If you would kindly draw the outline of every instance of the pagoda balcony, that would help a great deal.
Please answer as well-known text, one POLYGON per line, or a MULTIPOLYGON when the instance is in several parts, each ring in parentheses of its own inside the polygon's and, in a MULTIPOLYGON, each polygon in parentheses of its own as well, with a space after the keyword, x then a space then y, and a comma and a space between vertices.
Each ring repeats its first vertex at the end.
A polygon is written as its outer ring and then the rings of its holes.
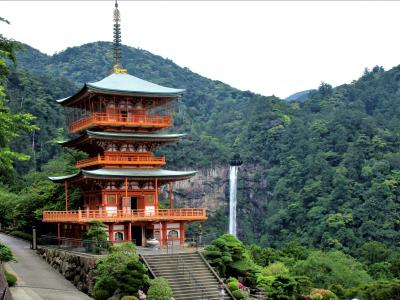
POLYGON ((207 219, 205 208, 178 208, 174 209, 156 209, 155 211, 135 210, 102 211, 94 210, 57 211, 43 211, 43 222, 56 223, 60 222, 63 223, 87 223, 96 220, 104 222, 122 222, 149 221, 153 222, 168 221, 203 221, 207 219))
POLYGON ((172 116, 148 115, 133 115, 121 114, 99 113, 97 112, 76 121, 75 121, 70 124, 69 129, 71 133, 76 133, 88 128, 100 126, 132 127, 137 128, 143 127, 150 128, 156 128, 160 129, 165 128, 172 126, 172 116))
POLYGON ((120 155, 97 155, 99 156, 78 161, 76 164, 76 168, 82 168, 89 167, 97 165, 126 165, 133 166, 131 165, 140 166, 161 166, 166 164, 165 156, 159 157, 148 156, 138 155, 127 155, 122 154, 120 155))

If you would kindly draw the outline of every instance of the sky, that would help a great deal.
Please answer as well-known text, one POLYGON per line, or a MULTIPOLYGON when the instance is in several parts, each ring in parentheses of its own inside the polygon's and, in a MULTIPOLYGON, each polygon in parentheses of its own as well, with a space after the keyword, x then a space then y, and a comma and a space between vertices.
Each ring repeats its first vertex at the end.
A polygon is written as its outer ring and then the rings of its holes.
MULTIPOLYGON (((360 78, 366 67, 370 69, 376 65, 389 69, 400 63, 400 2, 394 1, 253 1, 119 1, 122 21, 122 44, 143 49, 172 60, 179 65, 208 78, 219 80, 239 89, 248 90, 265 95, 275 95, 283 98, 300 91, 317 88, 322 81, 335 86, 360 78)), ((70 47, 101 40, 112 41, 112 17, 114 2, 110 1, 0 1, 0 16, 9 20, 11 24, 0 24, 0 32, 6 36, 28 44, 41 51, 50 55, 70 47)))

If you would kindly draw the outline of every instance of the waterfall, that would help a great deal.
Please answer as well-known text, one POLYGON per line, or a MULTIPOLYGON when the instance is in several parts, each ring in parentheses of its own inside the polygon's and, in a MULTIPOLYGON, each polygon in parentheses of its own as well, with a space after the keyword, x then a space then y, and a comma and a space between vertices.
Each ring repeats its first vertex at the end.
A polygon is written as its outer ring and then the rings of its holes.
POLYGON ((237 235, 236 213, 237 199, 237 178, 238 170, 239 166, 230 166, 230 190, 229 217, 229 233, 236 237, 237 235))

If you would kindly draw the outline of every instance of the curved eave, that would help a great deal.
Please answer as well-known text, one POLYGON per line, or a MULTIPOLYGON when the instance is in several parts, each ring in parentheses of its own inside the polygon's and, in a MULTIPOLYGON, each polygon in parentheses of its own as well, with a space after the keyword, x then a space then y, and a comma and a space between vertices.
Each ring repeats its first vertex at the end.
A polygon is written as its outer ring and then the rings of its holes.
POLYGON ((175 171, 160 169, 151 169, 147 170, 133 169, 98 169, 96 170, 83 170, 81 171, 85 178, 113 178, 122 179, 129 178, 142 180, 145 179, 154 179, 156 178, 166 180, 171 180, 176 181, 188 179, 194 176, 198 171, 175 171))
POLYGON ((83 143, 88 139, 109 140, 115 140, 132 141, 139 142, 137 141, 150 142, 148 141, 158 142, 171 143, 179 141, 179 139, 184 137, 188 134, 147 134, 135 133, 113 132, 101 132, 91 131, 87 130, 85 133, 73 139, 65 141, 60 141, 57 143, 64 147, 74 147, 83 143))
POLYGON ((56 183, 60 183, 66 181, 79 177, 81 174, 81 172, 80 172, 70 175, 54 177, 48 177, 50 180, 56 183))
POLYGON ((56 183, 61 183, 65 181, 69 181, 82 178, 97 179, 119 179, 123 180, 126 178, 141 180, 152 179, 158 178, 159 180, 167 182, 170 181, 179 181, 188 179, 196 175, 197 171, 175 171, 160 169, 147 169, 145 170, 141 169, 99 169, 95 170, 80 170, 80 172, 75 174, 65 176, 53 177, 49 177, 49 179, 56 183))
POLYGON ((177 90, 174 92, 159 92, 137 91, 132 91, 113 89, 109 89, 97 87, 90 84, 86 84, 87 87, 89 91, 94 92, 108 94, 114 95, 133 96, 155 97, 177 97, 184 93, 185 90, 177 90))

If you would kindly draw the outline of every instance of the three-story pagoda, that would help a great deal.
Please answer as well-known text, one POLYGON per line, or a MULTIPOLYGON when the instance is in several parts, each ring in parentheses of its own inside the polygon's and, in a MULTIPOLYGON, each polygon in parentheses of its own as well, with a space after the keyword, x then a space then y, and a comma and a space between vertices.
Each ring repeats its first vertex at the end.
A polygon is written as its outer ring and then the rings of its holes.
POLYGON ((145 245, 148 238, 156 238, 163 246, 169 241, 178 241, 182 245, 185 239, 184 224, 188 222, 207 220, 205 208, 173 208, 173 182, 189 179, 197 173, 193 171, 172 171, 161 168, 166 164, 165 157, 154 156, 153 151, 166 144, 177 142, 185 134, 165 134, 161 130, 172 126, 172 117, 165 107, 180 97, 185 90, 161 86, 130 75, 120 66, 120 39, 119 12, 116 4, 114 15, 114 66, 112 74, 97 82, 87 83, 74 95, 57 101, 67 110, 67 120, 69 131, 78 135, 76 138, 60 143, 65 147, 77 149, 87 153, 89 157, 76 163, 79 173, 60 177, 49 177, 53 182, 65 184, 65 211, 44 211, 42 221, 58 224, 58 236, 80 238, 87 229, 87 224, 93 220, 101 220, 107 227, 107 233, 110 241, 131 241, 140 246, 145 245), (75 211, 68 209, 68 188, 71 184, 80 187, 83 193, 82 209, 75 211), (162 210, 159 205, 159 192, 162 185, 169 185, 170 207, 162 210))

